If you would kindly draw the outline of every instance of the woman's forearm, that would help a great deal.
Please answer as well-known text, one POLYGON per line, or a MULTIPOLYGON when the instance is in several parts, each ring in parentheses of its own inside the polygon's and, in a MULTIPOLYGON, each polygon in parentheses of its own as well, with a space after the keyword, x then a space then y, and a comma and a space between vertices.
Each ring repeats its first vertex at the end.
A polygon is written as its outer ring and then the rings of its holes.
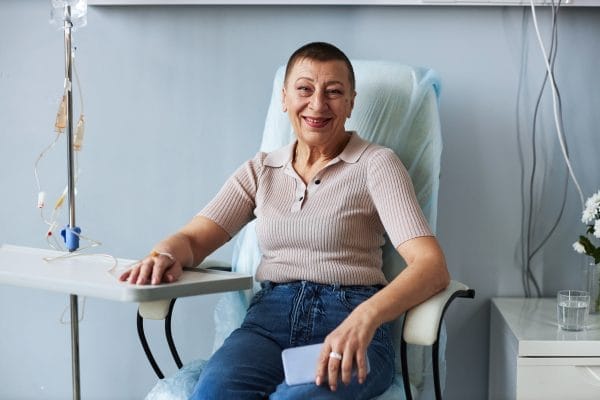
POLYGON ((196 216, 192 220, 176 233, 156 244, 154 248, 156 251, 170 253, 183 267, 194 267, 200 263, 210 254, 229 240, 231 236, 218 225, 211 220, 202 216, 196 216))
POLYGON ((154 246, 153 251, 169 254, 171 256, 176 260, 184 267, 193 267, 202 261, 195 262, 200 256, 195 256, 193 246, 189 236, 180 232, 178 232, 160 241, 154 246))
POLYGON ((185 247, 181 249, 186 262, 185 266, 193 267, 199 264, 209 255, 231 239, 230 235, 220 226, 211 220, 203 216, 196 216, 176 234, 172 236, 177 238, 175 243, 188 243, 185 247))
POLYGON ((122 274, 118 279, 137 284, 158 284, 162 282, 175 282, 182 274, 182 267, 193 267, 197 265, 207 256, 230 239, 229 234, 213 221, 201 216, 197 216, 179 231, 156 244, 148 256, 144 258, 130 269, 122 274))
POLYGON ((419 266, 415 265, 408 267, 382 290, 366 302, 361 305, 365 312, 369 314, 376 326, 395 319, 413 307, 430 298, 447 287, 449 280, 442 277, 438 272, 439 270, 430 266, 419 266))
POLYGON ((367 313, 372 320, 374 325, 378 326, 386 322, 393 320, 414 306, 421 303, 446 288, 450 281, 450 277, 448 272, 443 254, 434 238, 420 241, 423 242, 409 252, 404 251, 407 267, 384 288, 371 298, 358 307, 356 311, 367 313))

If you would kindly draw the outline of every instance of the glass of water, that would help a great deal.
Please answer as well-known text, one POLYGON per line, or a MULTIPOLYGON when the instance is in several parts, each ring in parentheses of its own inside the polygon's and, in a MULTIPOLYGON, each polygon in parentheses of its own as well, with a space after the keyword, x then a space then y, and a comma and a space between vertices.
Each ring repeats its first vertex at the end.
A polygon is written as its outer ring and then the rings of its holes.
POLYGON ((560 328, 567 331, 580 331, 584 329, 586 324, 590 301, 589 293, 585 291, 575 290, 562 290, 557 293, 557 318, 560 328))

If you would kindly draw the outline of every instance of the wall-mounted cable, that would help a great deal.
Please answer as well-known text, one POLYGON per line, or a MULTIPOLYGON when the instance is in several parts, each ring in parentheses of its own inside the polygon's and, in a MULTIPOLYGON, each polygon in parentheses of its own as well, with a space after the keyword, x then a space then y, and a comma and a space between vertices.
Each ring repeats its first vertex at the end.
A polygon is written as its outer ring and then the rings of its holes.
POLYGON ((535 8, 533 0, 530 0, 530 6, 538 43, 542 52, 545 66, 549 77, 550 85, 552 92, 553 112, 556 131, 563 157, 571 178, 579 194, 582 211, 585 207, 584 194, 576 177, 570 161, 567 149, 566 142, 559 115, 560 115, 558 105, 558 90, 552 67, 550 65, 548 56, 539 30, 535 8))
MULTIPOLYGON (((531 161, 529 174, 526 170, 526 159, 523 147, 519 116, 522 79, 524 73, 525 57, 522 53, 521 78, 519 82, 519 94, 517 98, 517 134, 519 141, 519 158, 522 166, 521 185, 522 223, 521 230, 521 276, 523 288, 526 297, 541 296, 541 290, 532 268, 534 258, 546 244, 557 228, 565 210, 567 198, 569 178, 573 181, 583 205, 583 192, 576 177, 570 161, 563 120, 561 95, 554 74, 555 65, 558 49, 558 15, 561 5, 561 1, 551 4, 552 18, 550 52, 546 51, 539 28, 537 14, 532 0, 530 0, 531 19, 533 23, 537 42, 543 54, 545 69, 544 77, 536 99, 531 126, 531 161), (539 145, 540 139, 538 135, 538 123, 543 94, 547 85, 551 88, 553 123, 560 147, 561 155, 565 162, 566 174, 562 189, 559 209, 556 215, 551 219, 545 217, 544 220, 552 220, 551 225, 546 231, 541 238, 536 240, 536 220, 542 196, 547 185, 546 175, 547 170, 539 168, 538 153, 543 142, 539 145)), ((523 10, 524 22, 526 9, 523 10)))

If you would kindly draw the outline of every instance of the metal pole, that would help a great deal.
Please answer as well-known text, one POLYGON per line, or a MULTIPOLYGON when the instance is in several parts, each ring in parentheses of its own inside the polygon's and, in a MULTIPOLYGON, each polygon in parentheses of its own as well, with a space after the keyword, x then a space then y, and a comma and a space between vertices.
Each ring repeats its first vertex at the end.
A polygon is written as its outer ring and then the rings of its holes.
MULTIPOLYGON (((67 5, 65 9, 64 34, 65 56, 65 83, 66 87, 67 121, 66 131, 67 141, 68 186, 69 225, 67 230, 76 228, 75 213, 75 182, 74 175, 73 134, 73 112, 72 89, 72 49, 71 36, 72 32, 71 11, 71 7, 67 5)), ((80 400, 81 396, 80 383, 79 337, 78 314, 78 299, 77 295, 70 294, 70 301, 71 344, 72 360, 72 391, 74 400, 80 400)), ((77 250, 69 248, 71 252, 77 250)))
POLYGON ((71 325, 71 340, 72 362, 72 384, 73 400, 80 400, 81 397, 80 382, 79 347, 78 312, 78 295, 70 295, 70 307, 71 313, 70 317, 71 325))
POLYGON ((68 182, 68 195, 69 217, 69 226, 72 230, 76 227, 75 214, 75 189, 74 166, 74 158, 72 142, 73 140, 73 112, 72 89, 72 54, 71 33, 72 29, 71 16, 71 6, 66 6, 64 27, 65 59, 65 76, 67 88, 66 92, 67 112, 67 142, 68 182))

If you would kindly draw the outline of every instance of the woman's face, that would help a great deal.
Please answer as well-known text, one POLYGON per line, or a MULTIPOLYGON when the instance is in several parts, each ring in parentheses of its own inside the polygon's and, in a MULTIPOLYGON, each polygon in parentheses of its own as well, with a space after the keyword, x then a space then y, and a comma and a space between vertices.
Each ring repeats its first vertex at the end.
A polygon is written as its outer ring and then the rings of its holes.
POLYGON ((351 87, 347 65, 342 61, 328 61, 324 62, 307 59, 301 59, 296 62, 289 74, 284 86, 282 95, 284 111, 288 113, 289 118, 299 141, 311 146, 324 146, 335 143, 345 134, 345 121, 350 115, 354 104, 355 92, 351 87))

